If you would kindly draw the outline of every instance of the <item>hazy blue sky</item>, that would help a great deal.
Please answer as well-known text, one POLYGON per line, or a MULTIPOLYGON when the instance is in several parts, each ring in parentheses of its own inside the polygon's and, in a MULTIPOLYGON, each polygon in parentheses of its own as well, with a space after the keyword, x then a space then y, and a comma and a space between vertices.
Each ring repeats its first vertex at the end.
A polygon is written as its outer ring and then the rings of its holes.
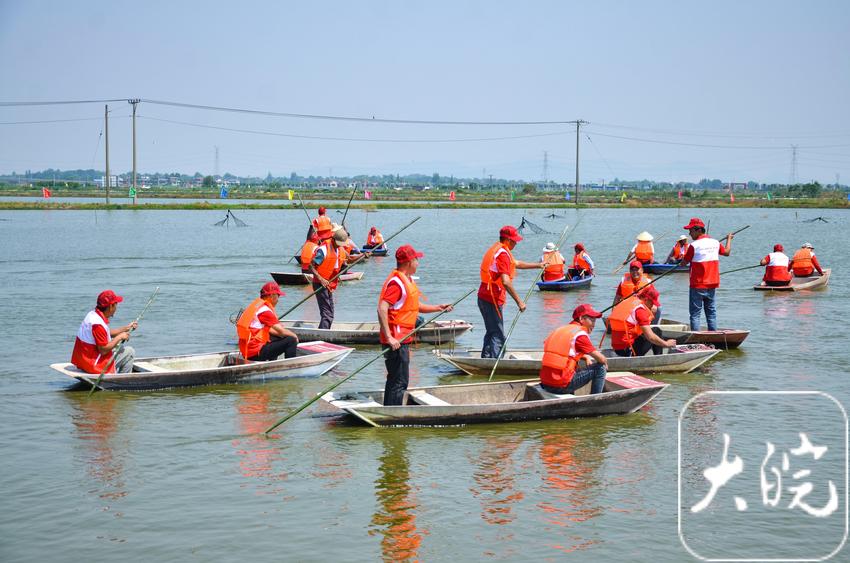
MULTIPOLYGON (((791 144, 798 144, 797 179, 850 182, 850 1, 755 1, 419 2, 381 1, 313 2, 31 2, 0 0, 0 102, 124 98, 130 97, 283 112, 423 120, 504 121, 588 120, 581 142, 582 182, 625 178, 789 181, 791 174, 791 144)), ((220 170, 243 175, 287 174, 429 173, 535 179, 543 176, 543 153, 548 150, 550 179, 573 181, 576 137, 573 125, 504 126, 410 125, 298 119, 205 111, 142 103, 137 114, 139 170, 213 173, 215 145, 220 150, 220 170), (375 142, 296 138, 282 135, 393 141, 375 142), (198 125, 274 133, 267 135, 203 128, 198 125)), ((68 106, 0 107, 0 173, 30 169, 103 167, 102 104, 68 106), (87 118, 83 121, 21 124, 16 122, 87 118)), ((112 169, 123 172, 131 167, 129 104, 111 103, 110 140, 112 169)))

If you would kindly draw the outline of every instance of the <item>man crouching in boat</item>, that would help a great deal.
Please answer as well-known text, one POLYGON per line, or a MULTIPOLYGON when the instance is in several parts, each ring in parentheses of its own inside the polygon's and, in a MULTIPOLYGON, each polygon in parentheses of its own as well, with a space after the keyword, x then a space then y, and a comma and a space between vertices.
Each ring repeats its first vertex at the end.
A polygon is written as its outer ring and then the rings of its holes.
POLYGON ((418 268, 418 258, 423 257, 423 253, 417 251, 410 245, 403 245, 396 250, 397 266, 384 282, 379 299, 377 313, 380 326, 380 341, 385 352, 385 364, 387 371, 387 379, 384 394, 384 406, 401 405, 409 380, 409 345, 412 339, 407 335, 414 330, 419 312, 427 313, 452 310, 452 304, 430 305, 420 302, 420 291, 412 279, 418 268))
POLYGON ((765 266, 765 271, 762 285, 777 287, 789 285, 792 279, 790 268, 790 259, 784 252, 784 248, 782 244, 775 244, 773 248, 773 252, 761 259, 760 265, 765 266))
POLYGON ((553 331, 544 342, 544 351, 540 375, 541 387, 548 392, 556 394, 571 394, 591 380, 591 395, 603 392, 608 363, 606 357, 594 347, 589 336, 594 327, 596 319, 603 316, 588 304, 581 304, 573 311, 573 321, 553 331), (577 370, 578 361, 585 355, 589 355, 597 361, 593 365, 577 370))
POLYGON ((113 329, 108 328, 109 320, 117 311, 117 304, 123 301, 123 297, 115 294, 113 290, 105 290, 98 295, 96 308, 88 313, 83 320, 77 334, 71 360, 74 365, 87 373, 99 374, 111 363, 108 373, 128 373, 132 371, 135 354, 133 347, 123 346, 116 355, 114 363, 112 362, 113 350, 120 343, 129 339, 131 330, 137 329, 137 323, 134 321, 127 325, 113 329))
POLYGON ((245 359, 252 361, 267 361, 276 360, 282 353, 286 359, 295 357, 297 353, 298 338, 294 333, 283 327, 275 313, 275 308, 281 295, 285 295, 281 290, 278 284, 274 282, 268 282, 261 288, 260 297, 256 299, 243 311, 236 325, 239 349, 245 359))
POLYGON ((651 348, 654 354, 660 354, 665 347, 674 347, 677 342, 673 339, 665 340, 660 337, 660 329, 651 327, 653 316, 651 308, 658 297, 658 292, 652 285, 640 290, 637 294, 622 300, 614 307, 609 320, 611 331, 612 347, 617 355, 625 357, 646 355, 651 348))

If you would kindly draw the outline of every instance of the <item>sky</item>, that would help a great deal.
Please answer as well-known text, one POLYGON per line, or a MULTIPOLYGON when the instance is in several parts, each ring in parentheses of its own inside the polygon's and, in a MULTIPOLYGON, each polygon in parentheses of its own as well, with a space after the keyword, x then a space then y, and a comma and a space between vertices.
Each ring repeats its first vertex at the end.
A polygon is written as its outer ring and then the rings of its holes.
POLYGON ((483 177, 574 182, 577 128, 570 121, 581 119, 579 164, 582 183, 626 179, 788 182, 792 180, 850 184, 850 1, 723 1, 427 1, 228 2, 0 1, 0 172, 104 167, 103 103, 24 106, 7 103, 116 99, 109 103, 110 167, 123 172, 132 167, 130 98, 137 98, 137 151, 139 172, 215 173, 218 146, 218 172, 258 176, 438 173, 444 176, 483 177), (362 121, 300 118, 177 107, 153 101, 256 110, 264 112, 366 118, 362 121), (388 123, 380 120, 487 122, 491 124, 388 123), (550 122, 530 125, 503 122, 550 122))

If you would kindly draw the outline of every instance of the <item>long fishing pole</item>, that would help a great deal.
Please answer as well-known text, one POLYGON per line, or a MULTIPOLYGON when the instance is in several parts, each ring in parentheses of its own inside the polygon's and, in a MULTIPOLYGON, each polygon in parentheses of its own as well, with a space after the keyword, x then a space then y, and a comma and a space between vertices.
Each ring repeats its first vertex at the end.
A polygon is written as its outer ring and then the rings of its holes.
MULTIPOLYGON (((315 290, 290 308, 286 312, 279 316, 279 318, 283 318, 297 308, 324 288, 324 286, 321 286, 315 290)), ((421 216, 418 216, 385 240, 385 243, 395 237, 421 218, 421 216)), ((354 265, 371 253, 366 252, 361 254, 350 266, 354 265)), ((328 280, 328 283, 335 281, 343 272, 342 268, 341 271, 328 280)))
MULTIPOLYGON (((488 381, 491 381, 495 373, 498 364, 506 352, 508 342, 517 323, 522 310, 518 310, 514 318, 494 364, 489 375, 488 381)), ((548 258, 544 266, 536 275, 529 288, 524 300, 527 302, 531 295, 537 282, 545 271, 545 265, 548 265, 548 258)), ((570 230, 570 226, 566 226, 556 246, 557 250, 562 246, 566 239, 567 235, 570 230)), ((573 227, 574 230, 581 221, 582 215, 573 227)), ((549 258, 553 256, 551 254, 549 258)))
MULTIPOLYGON (((268 435, 273 430, 293 417, 311 405, 324 395, 350 379, 370 365, 385 355, 392 348, 386 347, 377 355, 365 363, 349 375, 318 392, 315 396, 279 420, 274 424, 265 430, 264 434, 268 435)), ((477 290, 474 288, 451 304, 449 308, 438 313, 410 332, 406 338, 409 338, 447 312, 474 292, 477 290)))
MULTIPOLYGON (((95 390, 100 388, 100 384, 104 375, 113 365, 119 353, 123 348, 125 341, 122 341, 113 351, 111 359, 100 373, 96 381, 92 383, 92 387, 88 395, 89 396, 94 393, 95 390)), ((134 323, 138 323, 143 317, 157 295, 160 288, 157 286, 141 313, 135 318, 134 323)), ((134 331, 136 329, 131 327, 130 332, 134 331)))
POLYGON ((355 183, 354 189, 353 189, 349 200, 344 213, 341 223, 344 228, 345 224, 345 220, 350 206, 354 196, 357 190, 357 186, 355 183))

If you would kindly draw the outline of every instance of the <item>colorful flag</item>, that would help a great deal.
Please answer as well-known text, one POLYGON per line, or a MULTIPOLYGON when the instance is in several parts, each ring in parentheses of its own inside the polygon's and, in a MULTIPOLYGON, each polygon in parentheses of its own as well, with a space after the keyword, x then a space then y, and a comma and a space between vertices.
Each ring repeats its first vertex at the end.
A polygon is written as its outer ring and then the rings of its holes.
POLYGON ((220 198, 223 199, 228 197, 228 192, 227 188, 223 187, 220 190, 220 198))
POLYGON ((44 187, 42 189, 42 194, 44 199, 50 198, 52 194, 51 195, 51 191, 48 188, 44 187))
POLYGON ((767 192, 767 197, 768 201, 771 201, 772 200, 771 193, 769 192, 767 192))
POLYGON ((566 192, 565 194, 565 198, 567 201, 571 200, 571 196, 570 192, 566 192))
POLYGON ((623 203, 627 197, 627 196, 626 192, 623 192, 620 199, 620 202, 623 203))
POLYGON ((368 200, 372 199, 372 192, 367 190, 365 191, 364 192, 364 198, 368 200))
POLYGON ((292 201, 294 197, 294 193, 292 189, 288 190, 288 198, 291 202, 292 201))
POLYGON ((513 190, 511 190, 511 195, 510 193, 511 199, 511 201, 514 201, 515 199, 516 192, 513 190))
POLYGON ((136 196, 136 192, 135 188, 131 187, 130 188, 128 193, 128 197, 132 197, 131 198, 136 196))
POLYGON ((682 192, 680 189, 678 192, 678 199, 681 200, 682 198, 682 192))
POLYGON ((735 201, 734 194, 730 192, 730 203, 734 203, 735 201))
POLYGON ((456 195, 455 191, 451 191, 449 195, 450 202, 451 201, 455 201, 456 199, 456 195))

